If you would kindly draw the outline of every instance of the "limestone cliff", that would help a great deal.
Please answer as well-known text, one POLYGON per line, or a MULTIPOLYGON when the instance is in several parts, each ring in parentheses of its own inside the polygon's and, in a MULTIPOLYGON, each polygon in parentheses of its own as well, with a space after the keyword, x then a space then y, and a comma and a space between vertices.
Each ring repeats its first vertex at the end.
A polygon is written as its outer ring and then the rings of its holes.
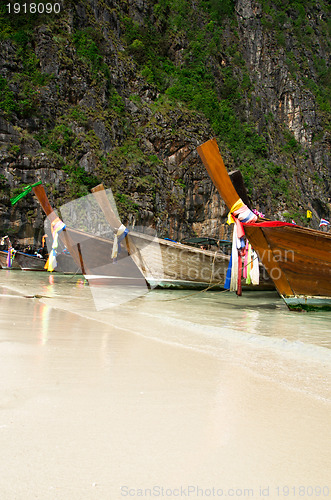
POLYGON ((306 209, 313 211, 313 226, 317 227, 320 217, 330 218, 329 119, 330 115, 329 86, 328 6, 322 2, 229 0, 221 3, 213 0, 64 0, 56 3, 61 6, 59 14, 8 13, 8 6, 1 5, 0 100, 0 234, 10 232, 20 237, 41 238, 43 214, 31 194, 12 208, 9 201, 24 185, 42 180, 53 204, 59 206, 71 199, 88 193, 90 188, 102 181, 106 187, 112 187, 122 217, 126 220, 155 227, 160 235, 178 239, 193 235, 226 236, 223 224, 227 210, 215 190, 196 152, 197 145, 216 135, 225 162, 229 169, 240 168, 243 173, 253 204, 269 216, 305 223, 306 209))

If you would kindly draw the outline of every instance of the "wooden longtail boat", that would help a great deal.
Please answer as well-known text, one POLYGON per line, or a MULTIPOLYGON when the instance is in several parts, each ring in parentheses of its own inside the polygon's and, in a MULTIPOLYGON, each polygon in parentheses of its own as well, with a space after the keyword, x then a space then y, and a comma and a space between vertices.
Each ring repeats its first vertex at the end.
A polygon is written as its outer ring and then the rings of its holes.
MULTIPOLYGON (((141 286, 147 282, 149 287, 184 289, 204 289, 210 287, 214 289, 223 289, 230 257, 222 252, 215 252, 194 247, 132 231, 124 239, 125 246, 119 255, 116 263, 113 262, 112 255, 114 240, 86 233, 72 228, 68 227, 58 235, 89 282, 95 284, 116 283, 141 286), (134 266, 130 265, 131 258, 134 266)), ((98 198, 98 202, 109 224, 115 233, 122 224, 108 207, 109 201, 104 197, 103 186, 93 190, 93 194, 98 198)), ((43 187, 39 185, 32 188, 51 223, 57 216, 50 205, 43 187)), ((250 289, 273 289, 273 284, 267 274, 259 286, 247 285, 250 289)))
MULTIPOLYGON (((214 289, 223 289, 230 257, 222 252, 195 248, 189 245, 146 235, 147 234, 131 231, 126 237, 127 248, 134 261, 152 287, 167 288, 204 289, 209 288, 214 289)), ((107 220, 114 233, 121 226, 121 222, 114 213, 102 184, 92 189, 93 193, 107 220)), ((256 289, 274 289, 273 283, 265 271, 259 286, 242 284, 243 288, 256 289)))
POLYGON ((44 271, 44 267, 46 263, 46 260, 35 255, 29 254, 23 252, 17 251, 15 255, 15 261, 19 266, 22 270, 44 271))
MULTIPOLYGON (((258 218, 257 222, 243 223, 246 235, 268 272, 282 298, 291 310, 301 310, 320 309, 331 310, 331 234, 287 223, 269 221, 258 218)), ((211 178, 231 212, 239 197, 229 177, 220 154, 216 139, 211 139, 197 148, 199 154, 211 178)))
MULTIPOLYGON (((66 247, 80 272, 88 279, 90 284, 102 284, 106 278, 113 284, 126 285, 146 286, 145 280, 135 265, 129 266, 127 259, 124 263, 123 255, 124 251, 115 266, 110 257, 111 255, 113 242, 106 238, 104 238, 74 229, 66 227, 63 231, 59 232, 58 236, 63 246, 66 247)), ((32 188, 46 215, 51 224, 59 218, 51 206, 48 199, 43 186, 39 184, 32 188)), ((60 262, 60 255, 56 257, 60 262)))
MULTIPOLYGON (((12 269, 19 269, 27 271, 45 271, 46 260, 31 254, 27 254, 23 252, 16 251, 14 260, 12 264, 12 269)), ((74 262, 70 255, 59 254, 57 257, 58 265, 58 269, 54 270, 66 274, 73 274, 78 273, 80 269, 74 262)), ((0 251, 0 268, 11 269, 7 267, 7 252, 0 251)))

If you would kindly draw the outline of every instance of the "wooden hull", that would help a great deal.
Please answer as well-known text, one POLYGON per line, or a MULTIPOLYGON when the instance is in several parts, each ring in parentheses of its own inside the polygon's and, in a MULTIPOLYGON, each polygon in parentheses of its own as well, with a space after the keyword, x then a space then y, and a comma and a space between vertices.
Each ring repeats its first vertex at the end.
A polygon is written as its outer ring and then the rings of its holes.
POLYGON ((70 254, 59 253, 56 257, 57 262, 57 266, 53 272, 57 272, 65 274, 80 274, 81 272, 81 267, 75 263, 75 262, 70 254))
MULTIPOLYGON (((14 259, 12 269, 20 269, 26 271, 45 271, 44 267, 46 263, 45 259, 32 255, 17 251, 14 259)), ((58 267, 53 271, 57 272, 69 274, 75 274, 80 271, 80 267, 77 266, 70 255, 59 254, 57 257, 58 267)), ((7 252, 0 252, 0 260, 1 268, 7 269, 7 252)))
MULTIPOLYGON (((73 247, 80 270, 87 278, 90 283, 97 284, 117 283, 123 285, 145 286, 147 281, 150 288, 185 289, 223 289, 230 256, 220 253, 200 249, 139 233, 129 232, 129 252, 124 241, 121 245, 122 249, 115 263, 111 257, 113 240, 91 235, 66 227, 63 237, 69 238, 71 247, 73 247)), ((274 285, 266 273, 259 286, 255 286, 243 284, 247 289, 274 289, 274 285)))
POLYGON ((44 267, 46 262, 45 259, 43 259, 33 255, 22 253, 24 252, 16 252, 15 259, 16 262, 22 270, 44 271, 44 267))
POLYGON ((133 284, 146 288, 146 281, 143 275, 131 258, 123 245, 117 261, 113 261, 111 257, 113 245, 113 241, 109 239, 93 235, 66 227, 59 235, 62 241, 70 251, 78 271, 86 277, 91 285, 128 285, 133 284))
MULTIPOLYGON (((130 233, 130 238, 138 251, 131 256, 144 275, 149 284, 153 287, 163 288, 186 289, 204 289, 209 287, 213 290, 224 289, 225 280, 230 258, 229 256, 220 252, 214 252, 196 248, 186 245, 158 238, 153 238, 143 234, 137 233, 130 233)), ((264 275, 260 285, 256 286, 243 284, 243 288, 256 289, 273 289, 274 287, 266 272, 264 275)))
MULTIPOLYGON (((245 232, 249 240, 274 283, 276 288, 290 309, 330 309, 331 293, 331 234, 302 227, 292 224, 259 220, 257 223, 244 224, 245 232)), ((210 176, 229 209, 238 201, 239 197, 231 183, 222 159, 215 138, 198 147, 198 151, 205 166, 210 176)))
POLYGON ((290 309, 330 309, 331 295, 331 235, 327 233, 293 225, 270 227, 261 224, 256 225, 252 224, 244 225, 247 236, 273 280, 278 291, 290 309))
MULTIPOLYGON (((149 287, 182 288, 202 288, 223 289, 230 257, 220 252, 215 253, 207 250, 198 249, 193 247, 135 232, 130 232, 121 243, 122 249, 115 263, 112 258, 113 240, 67 227, 58 234, 62 244, 68 249, 81 273, 88 277, 89 283, 100 284, 112 284, 140 286, 146 287, 146 281, 149 287)), ((45 191, 40 185, 33 189, 51 223, 55 220, 56 216, 47 198, 45 191)), ((108 209, 103 196, 99 201, 103 211, 107 216, 107 222, 111 228, 118 228, 121 223, 108 209)), ((274 285, 268 276, 261 280, 261 284, 253 289, 272 289, 274 285)))

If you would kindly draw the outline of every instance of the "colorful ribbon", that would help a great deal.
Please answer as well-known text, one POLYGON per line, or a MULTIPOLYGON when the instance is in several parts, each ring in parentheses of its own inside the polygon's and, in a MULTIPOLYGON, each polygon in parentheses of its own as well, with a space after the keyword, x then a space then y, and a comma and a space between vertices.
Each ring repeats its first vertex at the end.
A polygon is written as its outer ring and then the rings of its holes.
POLYGON ((259 269, 257 257, 253 260, 253 252, 256 253, 250 248, 250 244, 245 239, 244 223, 254 223, 258 220, 258 216, 251 211, 243 202, 241 199, 238 199, 232 207, 228 215, 227 223, 230 224, 234 223, 231 258, 231 274, 230 291, 236 291, 238 295, 241 295, 241 277, 246 278, 246 283, 258 284, 259 280, 259 269), (253 264, 256 260, 257 267, 253 264), (244 262, 244 269, 241 268, 244 262))
POLYGON ((12 267, 12 265, 16 252, 16 250, 10 245, 8 246, 7 261, 7 267, 10 268, 12 267))
POLYGON ((125 237, 128 233, 129 232, 127 228, 122 224, 121 225, 117 231, 114 236, 114 240, 111 257, 115 260, 117 259, 118 253, 120 253, 121 249, 120 243, 125 237))
POLYGON ((46 269, 50 272, 51 272, 56 268, 57 264, 56 256, 57 252, 56 251, 58 247, 58 234, 65 229, 66 225, 61 221, 59 217, 57 217, 51 224, 51 230, 53 239, 52 248, 47 261, 44 267, 46 269))

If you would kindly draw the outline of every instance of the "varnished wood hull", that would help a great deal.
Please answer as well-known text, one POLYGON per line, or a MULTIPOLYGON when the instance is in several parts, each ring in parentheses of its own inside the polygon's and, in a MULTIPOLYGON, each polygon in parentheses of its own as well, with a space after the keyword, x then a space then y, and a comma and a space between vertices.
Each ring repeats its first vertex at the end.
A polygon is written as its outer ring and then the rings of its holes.
MULTIPOLYGON (((249 240, 274 283, 276 288, 290 309, 330 309, 331 293, 331 234, 302 227, 292 224, 263 222, 259 221, 258 223, 244 224, 245 232, 249 240)), ((239 197, 230 181, 222 159, 215 138, 198 147, 198 151, 205 166, 211 178, 230 210, 239 197)))
POLYGON ((293 225, 274 227, 264 227, 260 225, 245 225, 245 232, 273 280, 278 291, 290 309, 301 309, 330 308, 331 292, 331 235, 327 233, 293 225))

